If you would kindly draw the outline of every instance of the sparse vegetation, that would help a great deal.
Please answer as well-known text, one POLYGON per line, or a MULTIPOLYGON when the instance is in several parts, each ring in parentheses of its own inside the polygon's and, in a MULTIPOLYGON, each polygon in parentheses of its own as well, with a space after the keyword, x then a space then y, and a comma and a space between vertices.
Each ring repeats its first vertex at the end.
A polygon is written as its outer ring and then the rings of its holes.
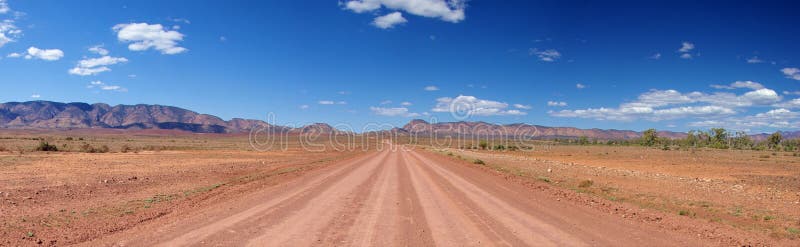
POLYGON ((479 159, 476 159, 472 162, 475 164, 481 165, 485 165, 487 164, 483 161, 479 159))
POLYGON ((49 143, 45 141, 40 141, 39 145, 35 148, 35 151, 44 151, 51 152, 49 151, 56 152, 58 151, 58 147, 56 145, 52 145, 49 143))
POLYGON ((85 143, 81 146, 81 150, 82 152, 91 153, 107 153, 111 150, 110 149, 107 145, 103 145, 98 148, 95 147, 87 143, 85 143))
POLYGON ((595 183, 591 180, 584 180, 579 183, 578 187, 582 188, 586 188, 590 187, 595 183))
POLYGON ((551 181, 550 178, 542 176, 540 176, 536 178, 540 181, 542 181, 548 183, 552 182, 551 181))

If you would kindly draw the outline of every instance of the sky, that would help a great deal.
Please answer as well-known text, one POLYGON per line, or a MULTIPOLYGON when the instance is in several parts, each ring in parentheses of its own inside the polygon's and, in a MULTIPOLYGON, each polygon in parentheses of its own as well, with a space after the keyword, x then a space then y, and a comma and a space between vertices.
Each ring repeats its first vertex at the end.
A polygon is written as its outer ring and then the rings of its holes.
POLYGON ((753 133, 800 129, 800 34, 797 30, 799 2, 791 1, 761 1, 743 4, 736 1, 593 1, 379 0, 301 1, 78 1, 0 0, 0 102, 40 100, 116 104, 155 104, 176 106, 228 119, 237 117, 266 120, 268 114, 275 115, 275 123, 293 126, 316 122, 353 125, 355 130, 371 124, 400 126, 415 118, 438 122, 457 121, 483 121, 502 124, 517 123, 586 128, 683 131, 721 127, 753 133))

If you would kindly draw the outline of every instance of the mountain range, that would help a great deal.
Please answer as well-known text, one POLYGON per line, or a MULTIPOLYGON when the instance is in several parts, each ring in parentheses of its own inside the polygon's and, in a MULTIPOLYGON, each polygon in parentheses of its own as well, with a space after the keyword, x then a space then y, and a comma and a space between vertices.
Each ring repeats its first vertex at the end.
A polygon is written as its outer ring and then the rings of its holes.
MULTIPOLYGON (((145 104, 112 106, 101 103, 90 104, 77 102, 73 103, 64 103, 45 101, 31 101, 27 102, 10 102, 0 104, 0 128, 13 129, 90 129, 94 128, 115 129, 148 129, 179 130, 200 133, 245 133, 254 128, 267 128, 277 132, 295 134, 330 133, 339 134, 347 132, 336 129, 326 123, 317 123, 297 128, 275 125, 259 120, 235 118, 227 121, 213 115, 203 114, 177 107, 145 104)), ((537 138, 575 138, 583 136, 588 138, 605 140, 616 139, 633 139, 641 136, 641 132, 629 130, 599 129, 582 129, 571 127, 551 127, 519 123, 503 125, 483 122, 454 122, 432 123, 416 118, 402 127, 384 131, 395 134, 406 135, 413 134, 417 135, 458 136, 502 136, 521 135, 537 138)), ((659 136, 670 138, 683 138, 687 133, 660 131, 659 136)), ((800 131, 783 133, 786 138, 800 138, 800 131)), ((754 138, 764 138, 766 134, 757 134, 754 138)))

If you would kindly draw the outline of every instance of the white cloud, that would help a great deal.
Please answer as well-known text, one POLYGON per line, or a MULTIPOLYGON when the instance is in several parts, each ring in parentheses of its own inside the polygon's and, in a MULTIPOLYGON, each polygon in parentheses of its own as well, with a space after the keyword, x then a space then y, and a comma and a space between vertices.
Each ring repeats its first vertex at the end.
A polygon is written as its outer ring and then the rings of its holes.
POLYGON ((390 104, 393 102, 390 100, 385 100, 381 102, 380 101, 380 105, 383 105, 390 104))
POLYGON ((549 62, 553 62, 561 57, 561 55, 559 51, 553 49, 539 50, 537 48, 533 48, 529 50, 529 54, 531 55, 535 55, 542 61, 549 62))
POLYGON ((727 88, 748 88, 752 90, 740 95, 725 92, 705 93, 698 92, 682 93, 675 90, 652 90, 639 95, 635 101, 620 104, 618 108, 608 108, 604 107, 573 110, 549 111, 550 115, 558 117, 570 117, 620 121, 632 121, 638 119, 644 119, 652 121, 658 121, 667 119, 690 118, 707 118, 720 117, 737 114, 736 108, 756 106, 769 106, 778 104, 783 98, 773 90, 764 88, 761 84, 747 81, 733 82, 730 86, 720 86, 727 88), (675 107, 667 107, 673 105, 684 105, 675 107))
POLYGON ((586 85, 579 83, 577 83, 576 86, 577 89, 582 89, 586 88, 586 85))
POLYGON ((334 105, 335 103, 334 101, 328 100, 321 100, 317 102, 319 103, 317 104, 324 105, 334 105))
POLYGON ((396 25, 404 23, 408 22, 407 21, 402 15, 400 12, 392 12, 394 13, 387 14, 382 16, 376 17, 372 23, 375 26, 382 29, 387 29, 392 28, 396 25))
POLYGON ((417 113, 410 112, 408 108, 402 107, 392 108, 374 107, 370 107, 370 110, 374 113, 378 115, 385 116, 398 117, 396 116, 403 117, 416 117, 421 116, 419 115, 421 114, 417 113))
POLYGON ((58 60, 64 56, 63 50, 55 49, 41 49, 34 47, 30 47, 27 51, 26 59, 40 59, 48 61, 54 61, 58 60))
POLYGON ((356 13, 363 13, 379 10, 382 6, 395 11, 403 11, 410 14, 432 18, 437 18, 448 22, 457 23, 465 19, 465 13, 464 11, 466 6, 464 0, 376 0, 351 0, 342 4, 344 8, 352 11, 356 13))
POLYGON ((42 96, 39 94, 33 94, 29 97, 34 98, 39 98, 42 96))
POLYGON ((179 32, 172 30, 165 30, 163 26, 159 24, 137 23, 130 23, 126 24, 117 24, 112 28, 117 34, 118 41, 129 42, 128 48, 133 51, 144 51, 152 48, 159 51, 163 54, 169 54, 169 55, 182 53, 187 51, 186 48, 178 46, 178 42, 183 40, 184 35, 179 32))
POLYGON ((733 117, 717 120, 700 121, 689 123, 689 126, 700 127, 722 127, 739 130, 749 130, 753 128, 757 128, 761 129, 765 128, 780 129, 800 129, 800 112, 796 112, 783 108, 769 110, 769 111, 742 117, 733 117))
POLYGON ((800 80, 800 68, 784 68, 781 70, 786 77, 787 78, 795 80, 800 80))
POLYGON ((729 85, 711 85, 712 88, 721 89, 729 89, 746 88, 756 90, 764 88, 765 87, 761 84, 757 82, 749 81, 738 81, 734 82, 729 85))
POLYGON ((125 92, 129 91, 127 89, 120 86, 114 85, 109 85, 101 81, 91 81, 87 88, 92 89, 99 89, 105 91, 125 92))
POLYGON ((788 95, 800 95, 800 91, 783 91, 783 94, 788 95))
POLYGON ((518 109, 523 109, 527 110, 532 109, 532 106, 528 105, 518 104, 514 104, 513 106, 518 109))
POLYGON ((308 105, 300 105, 299 108, 303 110, 309 109, 311 107, 308 105))
POLYGON ((97 58, 89 58, 80 60, 76 66, 68 71, 71 74, 83 76, 91 75, 95 75, 99 73, 112 70, 106 66, 108 66, 120 63, 124 63, 128 61, 125 57, 116 57, 105 56, 97 58))
POLYGON ((96 45, 89 48, 88 51, 98 54, 102 56, 105 56, 109 54, 109 51, 105 49, 104 49, 102 45, 96 45))
POLYGON ((17 28, 14 24, 13 20, 8 19, 6 20, 0 21, 0 47, 3 47, 6 43, 14 42, 16 38, 20 35, 22 31, 17 28))
POLYGON ((437 112, 449 112, 463 116, 496 116, 519 115, 525 115, 528 113, 517 110, 508 110, 508 104, 501 102, 489 100, 479 99, 473 96, 468 96, 460 95, 454 98, 446 97, 438 98, 436 106, 430 111, 437 112))
POLYGON ((14 52, 16 53, 11 53, 6 56, 9 58, 18 58, 22 57, 22 54, 18 53, 14 52))
POLYGON ((689 59, 693 58, 693 56, 690 52, 695 49, 695 45, 693 43, 689 42, 683 42, 681 48, 677 51, 681 53, 680 58, 685 59, 689 59))
POLYGON ((337 102, 336 103, 336 104, 341 105, 345 105, 348 103, 345 101, 339 101, 337 102))
POLYGON ((754 64, 758 63, 762 63, 765 62, 756 56, 754 56, 746 60, 748 62, 746 63, 754 64))
POLYGON ((678 51, 682 53, 687 53, 695 49, 695 45, 693 43, 689 42, 682 42, 682 46, 681 47, 678 51))
POLYGON ((11 10, 6 0, 0 0, 0 14, 5 14, 9 12, 11 10))
POLYGON ((426 91, 437 91, 440 89, 436 86, 430 85, 432 86, 427 86, 423 89, 426 91))
POLYGON ((410 106, 413 104, 410 102, 401 102, 401 104, 399 105, 404 106, 410 106))
POLYGON ((800 108, 800 98, 797 98, 784 102, 773 105, 777 107, 788 108, 800 108))
POLYGON ((548 101, 547 104, 549 106, 563 107, 569 105, 565 102, 561 101, 548 101))
POLYGON ((656 53, 649 57, 650 59, 657 60, 661 58, 662 54, 660 53, 656 53))

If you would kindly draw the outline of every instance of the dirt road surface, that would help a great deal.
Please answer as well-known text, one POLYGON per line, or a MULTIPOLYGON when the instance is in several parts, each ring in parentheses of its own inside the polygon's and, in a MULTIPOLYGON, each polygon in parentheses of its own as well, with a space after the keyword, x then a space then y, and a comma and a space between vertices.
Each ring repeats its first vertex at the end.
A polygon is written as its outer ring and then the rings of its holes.
POLYGON ((602 214, 565 202, 540 198, 524 187, 490 174, 420 150, 407 150, 395 145, 396 150, 387 149, 349 160, 280 185, 266 188, 240 201, 225 203, 213 208, 200 210, 190 217, 155 226, 139 228, 85 244, 92 245, 143 246, 429 246, 685 246, 710 245, 700 240, 607 214, 602 214))

